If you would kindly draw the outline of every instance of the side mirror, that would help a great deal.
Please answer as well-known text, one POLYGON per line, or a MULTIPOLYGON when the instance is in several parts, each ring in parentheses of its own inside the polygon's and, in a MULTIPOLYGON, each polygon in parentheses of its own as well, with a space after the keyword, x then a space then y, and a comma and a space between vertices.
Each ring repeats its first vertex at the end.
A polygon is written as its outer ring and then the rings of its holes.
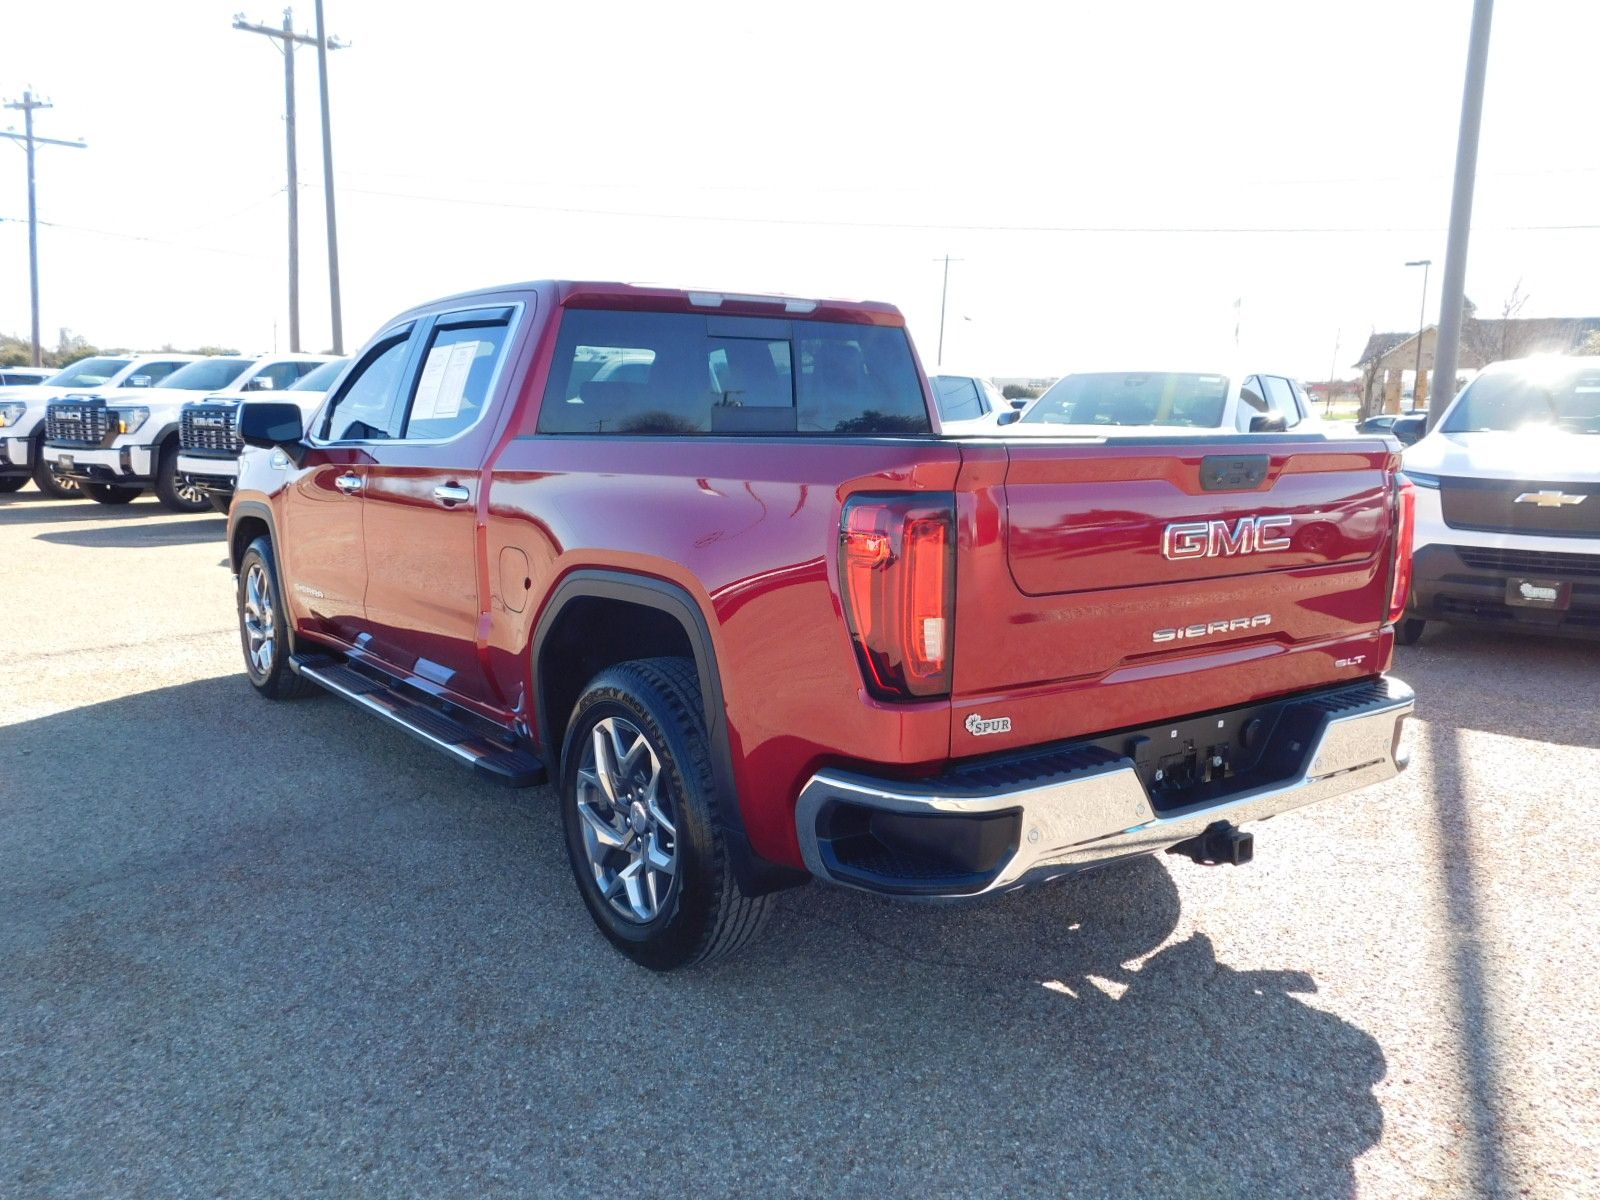
POLYGON ((144 374, 136 374, 128 378, 125 382, 123 386, 135 388, 146 388, 151 387, 153 382, 151 376, 144 374))
POLYGON ((1252 433, 1277 432, 1285 432, 1287 428, 1286 418, 1281 415, 1256 415, 1251 418, 1248 431, 1252 433))
POLYGON ((302 411, 293 403, 266 401, 249 401, 241 405, 238 417, 238 434, 246 445, 267 449, 281 449, 299 465, 303 448, 304 428, 302 411))
POLYGON ((1013 410, 1001 413, 997 418, 997 425, 1002 426, 1007 426, 1018 422, 1021 418, 1021 412, 1014 409, 1013 410))

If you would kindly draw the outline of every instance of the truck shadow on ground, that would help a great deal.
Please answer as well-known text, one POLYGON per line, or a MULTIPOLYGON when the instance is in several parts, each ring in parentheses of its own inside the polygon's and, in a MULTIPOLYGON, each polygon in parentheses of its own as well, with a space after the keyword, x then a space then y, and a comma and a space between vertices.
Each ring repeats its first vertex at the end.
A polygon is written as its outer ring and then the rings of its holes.
POLYGON ((124 548, 175 545, 212 541, 223 547, 226 536, 226 518, 216 515, 187 520, 153 523, 134 522, 89 529, 47 532, 34 535, 37 540, 56 544, 92 548, 124 548))
POLYGON ((782 895, 773 929, 741 957, 704 970, 657 977, 621 959, 595 932, 572 885, 552 794, 500 792, 332 699, 268 705, 236 675, 154 691, 10 726, 0 740, 0 777, 12 787, 0 833, 0 909, 0 1053, 15 1102, 0 1107, 0 1191, 592 1195, 598 1176, 640 1194, 1348 1196, 1354 1159, 1380 1139, 1383 1052, 1368 1032, 1300 1000, 1316 983, 1298 970, 1241 971, 1219 960, 1202 932, 1179 937, 1179 897, 1166 863, 1151 858, 971 907, 910 906, 817 886, 782 895))
POLYGON ((150 492, 127 505, 102 505, 86 498, 59 500, 35 491, 30 486, 22 492, 0 495, 0 525, 55 524, 113 520, 164 515, 166 511, 150 492))

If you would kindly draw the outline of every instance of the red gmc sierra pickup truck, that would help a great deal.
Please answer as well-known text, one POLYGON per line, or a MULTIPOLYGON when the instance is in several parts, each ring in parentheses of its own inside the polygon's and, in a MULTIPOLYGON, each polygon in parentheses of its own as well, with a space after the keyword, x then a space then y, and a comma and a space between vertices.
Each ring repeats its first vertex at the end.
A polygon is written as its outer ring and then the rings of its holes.
POLYGON ((246 452, 228 528, 247 674, 258 693, 277 700, 320 685, 506 785, 555 784, 577 886, 601 931, 627 955, 658 970, 704 960, 748 942, 776 890, 812 877, 889 895, 954 898, 1002 891, 1135 855, 1174 849, 1200 862, 1246 862, 1253 843, 1239 825, 1386 780, 1405 765, 1399 736, 1413 696, 1386 672, 1409 587, 1411 495, 1392 439, 1200 432, 1028 441, 945 438, 901 315, 889 305, 546 281, 477 292, 416 307, 388 324, 353 361, 307 426, 298 406, 248 401, 238 417, 246 452))

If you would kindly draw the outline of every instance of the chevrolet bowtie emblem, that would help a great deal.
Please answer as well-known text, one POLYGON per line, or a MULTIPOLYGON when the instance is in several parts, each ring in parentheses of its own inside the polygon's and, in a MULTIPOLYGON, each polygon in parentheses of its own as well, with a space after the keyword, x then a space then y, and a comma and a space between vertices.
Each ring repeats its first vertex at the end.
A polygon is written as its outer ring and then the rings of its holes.
POLYGON ((1548 489, 1522 493, 1514 501, 1519 504, 1527 503, 1547 508, 1556 508, 1581 504, 1587 497, 1583 495, 1569 495, 1557 490, 1548 489))

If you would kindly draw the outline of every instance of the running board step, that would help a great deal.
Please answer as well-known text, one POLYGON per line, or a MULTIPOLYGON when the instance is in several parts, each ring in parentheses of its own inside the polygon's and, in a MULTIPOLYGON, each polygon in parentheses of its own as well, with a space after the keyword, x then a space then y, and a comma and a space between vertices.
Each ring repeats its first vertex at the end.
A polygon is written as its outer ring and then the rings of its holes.
POLYGON ((509 787, 528 788, 546 783, 548 778, 544 763, 529 751, 506 747, 398 688, 354 668, 343 660, 325 655, 292 655, 288 661, 296 673, 347 701, 383 719, 436 750, 440 750, 489 779, 509 787))

